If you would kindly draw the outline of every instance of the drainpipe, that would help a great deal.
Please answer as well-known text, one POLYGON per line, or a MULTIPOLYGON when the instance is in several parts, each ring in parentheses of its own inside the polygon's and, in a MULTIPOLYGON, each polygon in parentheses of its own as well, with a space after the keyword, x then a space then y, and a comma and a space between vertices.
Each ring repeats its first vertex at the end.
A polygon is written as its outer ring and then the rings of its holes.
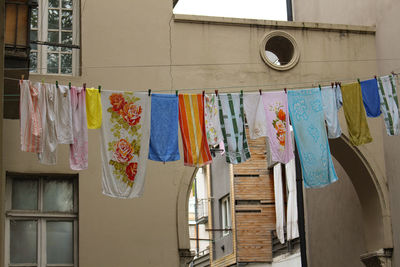
POLYGON ((286 0, 287 12, 287 20, 289 21, 293 21, 293 13, 292 4, 292 0, 286 0))
POLYGON ((301 167, 298 154, 297 145, 295 147, 295 154, 296 176, 296 180, 297 198, 298 220, 299 234, 300 242, 301 262, 301 266, 303 267, 307 267, 308 265, 307 261, 306 248, 305 225, 304 211, 303 188, 303 181, 301 167))
POLYGON ((194 185, 195 193, 194 191, 195 199, 195 217, 196 235, 196 253, 198 256, 199 252, 199 228, 197 220, 198 214, 197 207, 198 209, 198 204, 197 187, 197 177, 195 177, 194 180, 194 185))

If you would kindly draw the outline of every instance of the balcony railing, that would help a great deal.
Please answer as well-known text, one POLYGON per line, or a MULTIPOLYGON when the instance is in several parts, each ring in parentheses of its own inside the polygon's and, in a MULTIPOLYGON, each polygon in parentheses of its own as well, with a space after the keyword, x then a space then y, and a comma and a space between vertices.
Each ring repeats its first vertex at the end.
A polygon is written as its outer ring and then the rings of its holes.
POLYGON ((196 205, 196 222, 198 223, 202 223, 207 222, 208 218, 208 199, 198 199, 196 205))

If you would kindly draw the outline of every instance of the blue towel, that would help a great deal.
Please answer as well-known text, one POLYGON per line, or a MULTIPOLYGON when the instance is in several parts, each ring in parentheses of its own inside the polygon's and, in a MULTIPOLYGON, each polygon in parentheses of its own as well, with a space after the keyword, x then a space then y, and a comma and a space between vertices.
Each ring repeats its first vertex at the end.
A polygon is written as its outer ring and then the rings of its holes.
POLYGON ((380 98, 379 96, 377 80, 375 79, 371 79, 369 80, 361 81, 360 84, 361 84, 362 94, 363 101, 367 116, 370 117, 376 117, 380 116, 381 112, 380 107, 380 98))
POLYGON ((305 188, 315 188, 325 186, 338 180, 338 178, 335 172, 332 160, 325 126, 321 91, 317 88, 312 89, 288 91, 288 98, 289 112, 294 131, 295 138, 302 169, 304 184, 305 188))
POLYGON ((179 109, 178 96, 170 94, 151 94, 151 122, 150 135, 149 154, 148 159, 156 161, 166 162, 169 161, 175 161, 180 159, 178 140, 178 123, 179 109))

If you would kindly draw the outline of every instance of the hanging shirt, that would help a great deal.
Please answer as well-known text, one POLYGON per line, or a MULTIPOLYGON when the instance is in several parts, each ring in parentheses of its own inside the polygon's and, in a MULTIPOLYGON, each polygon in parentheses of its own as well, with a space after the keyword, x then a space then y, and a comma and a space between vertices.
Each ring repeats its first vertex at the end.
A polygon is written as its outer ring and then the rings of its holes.
POLYGON ((390 76, 384 76, 378 78, 379 91, 381 107, 382 112, 383 112, 386 129, 389 136, 398 135, 400 131, 399 114, 399 107, 397 94, 396 90, 397 76, 388 75, 390 76))
POLYGON ((361 81, 360 84, 362 91, 362 97, 365 110, 368 117, 376 117, 380 116, 381 112, 380 101, 377 79, 371 79, 369 80, 361 81))
POLYGON ((219 114, 217 98, 215 94, 211 94, 207 95, 206 93, 205 98, 205 110, 204 108, 205 115, 205 119, 207 139, 209 145, 211 146, 215 146, 222 142, 223 140, 220 121, 219 118, 219 114))
POLYGON ((41 164, 54 165, 57 163, 57 148, 58 142, 56 132, 56 117, 55 113, 56 101, 56 93, 57 89, 55 84, 44 84, 42 87, 43 93, 45 98, 43 112, 42 121, 43 129, 42 148, 42 152, 37 155, 41 164))
POLYGON ((102 91, 102 97, 103 123, 101 128, 102 180, 103 194, 113 197, 122 198, 130 198, 139 197, 143 194, 144 188, 146 168, 146 162, 148 154, 149 142, 150 120, 151 109, 150 104, 150 98, 147 93, 106 91, 102 91))
POLYGON ((70 166, 72 170, 83 170, 88 168, 88 136, 86 116, 86 112, 85 93, 82 87, 77 87, 71 86, 71 105, 72 115, 73 129, 74 143, 70 145, 70 166))
POLYGON ((342 132, 339 124, 338 113, 339 110, 342 106, 343 101, 342 100, 342 96, 341 91, 339 86, 337 87, 326 86, 321 88, 321 92, 324 112, 325 121, 327 125, 328 138, 339 138, 342 132))
POLYGON ((333 164, 330 151, 325 125, 321 93, 318 87, 313 89, 299 90, 292 90, 288 91, 288 102, 291 122, 293 126, 296 144, 301 164, 305 188, 313 188, 325 186, 338 180, 333 164))
POLYGON ((102 119, 101 95, 98 89, 92 88, 86 88, 86 107, 87 119, 88 129, 96 129, 101 127, 102 119))
POLYGON ((74 140, 73 133, 72 121, 71 102, 71 97, 69 87, 64 85, 60 85, 56 88, 55 101, 55 112, 56 120, 55 120, 57 139, 59 144, 73 144, 74 140))
POLYGON ((42 121, 43 111, 45 104, 45 100, 43 90, 40 89, 42 85, 39 83, 31 84, 30 80, 24 80, 20 82, 20 120, 21 150, 27 152, 31 152, 38 153, 42 152, 43 147, 41 146, 43 130, 42 127, 42 121))
POLYGON ((212 159, 209 147, 207 141, 204 118, 204 100, 202 94, 193 95, 185 94, 179 94, 179 120, 183 144, 184 158, 184 165, 198 167, 211 163, 212 159))
POLYGON ((174 94, 151 94, 151 117, 150 136, 149 153, 148 158, 151 160, 164 162, 180 160, 178 137, 178 122, 179 112, 178 97, 174 94))
POLYGON ((262 97, 259 93, 252 93, 248 94, 244 94, 244 108, 246 116, 249 133, 251 139, 256 139, 260 137, 264 137, 267 136, 267 131, 265 114, 262 97))
POLYGON ((226 161, 229 163, 236 164, 244 162, 250 159, 250 153, 248 146, 245 130, 244 119, 243 94, 234 93, 236 94, 218 94, 219 114, 221 124, 221 128, 224 139, 225 152, 226 156, 226 161))
POLYGON ((360 84, 358 83, 354 83, 342 85, 343 105, 344 112, 348 128, 350 140, 353 145, 356 146, 372 142, 372 140, 366 118, 364 106, 362 100, 362 96, 360 84))
POLYGON ((267 133, 269 138, 272 161, 279 162, 286 164, 291 159, 294 157, 292 143, 290 136, 289 125, 289 120, 287 102, 287 97, 286 93, 282 91, 283 92, 265 92, 262 94, 267 127, 268 132, 267 133))

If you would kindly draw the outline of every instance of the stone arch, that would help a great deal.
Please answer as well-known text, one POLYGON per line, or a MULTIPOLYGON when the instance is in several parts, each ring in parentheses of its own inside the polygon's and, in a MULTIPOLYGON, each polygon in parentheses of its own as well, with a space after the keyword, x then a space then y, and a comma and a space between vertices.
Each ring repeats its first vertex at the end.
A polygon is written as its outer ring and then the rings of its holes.
MULTIPOLYGON (((336 158, 348 174, 360 201, 363 215, 364 231, 365 243, 367 251, 367 256, 383 250, 391 249, 393 245, 389 201, 388 188, 385 179, 382 175, 377 174, 365 156, 367 154, 361 148, 352 145, 347 137, 342 134, 341 138, 333 139, 329 140, 332 155, 336 158)), ((379 254, 372 257, 379 257, 379 254)), ((361 258, 365 257, 362 254, 361 258)))

